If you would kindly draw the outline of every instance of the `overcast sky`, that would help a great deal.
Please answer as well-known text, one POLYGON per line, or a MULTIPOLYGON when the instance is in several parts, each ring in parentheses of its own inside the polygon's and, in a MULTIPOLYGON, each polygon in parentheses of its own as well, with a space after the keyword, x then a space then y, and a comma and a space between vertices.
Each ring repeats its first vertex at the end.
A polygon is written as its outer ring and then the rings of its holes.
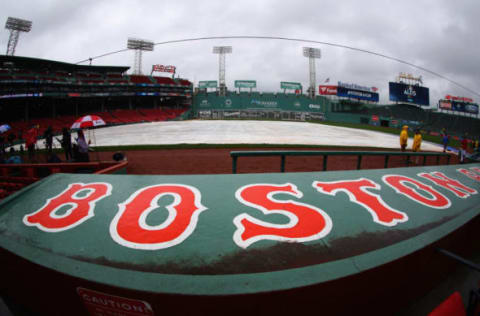
MULTIPOLYGON (((73 63, 95 56, 126 48, 127 37, 135 37, 158 42, 198 37, 243 35, 288 37, 335 43, 364 49, 395 57, 439 73, 473 90, 476 94, 464 90, 445 80, 400 63, 355 51, 318 44, 272 40, 237 39, 231 40, 208 40, 155 46, 155 51, 143 53, 143 73, 149 73, 153 64, 175 65, 179 75, 196 83, 200 80, 218 80, 218 57, 212 53, 212 46, 228 45, 233 47, 233 53, 226 58, 226 85, 233 89, 233 80, 256 80, 258 91, 280 91, 280 81, 302 82, 304 89, 309 86, 308 59, 302 56, 302 46, 320 47, 323 57, 316 62, 317 85, 330 78, 330 85, 340 81, 379 88, 381 102, 388 102, 388 82, 393 81, 400 71, 423 77, 424 85, 430 88, 430 102, 433 106, 439 98, 449 94, 471 97, 478 103, 480 90, 480 0, 405 0, 401 1, 345 0, 245 0, 239 1, 217 0, 182 0, 176 1, 154 0, 80 0, 76 1, 54 0, 31 1, 23 0, 1 0, 0 21, 5 21, 10 16, 33 21, 32 32, 21 35, 15 55, 49 59, 73 63)), ((93 60, 93 65, 111 65, 130 66, 133 70, 134 52, 128 51, 93 60)), ((5 28, 0 34, 2 54, 6 51, 9 33, 5 28)))

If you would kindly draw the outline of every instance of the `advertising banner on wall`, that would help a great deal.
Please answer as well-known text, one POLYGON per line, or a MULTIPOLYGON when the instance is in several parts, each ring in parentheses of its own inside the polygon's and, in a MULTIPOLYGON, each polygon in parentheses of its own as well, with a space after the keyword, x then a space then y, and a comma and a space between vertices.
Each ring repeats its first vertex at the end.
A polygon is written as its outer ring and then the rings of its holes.
POLYGON ((379 94, 374 92, 365 91, 356 89, 347 88, 342 86, 338 86, 337 89, 337 96, 342 97, 367 101, 378 102, 379 100, 379 94))
POLYGON ((464 107, 466 113, 474 114, 478 114, 479 112, 479 106, 476 104, 470 103, 466 103, 464 107))
POLYGON ((235 88, 256 88, 256 81, 252 80, 235 80, 235 88))
POLYGON ((217 81, 199 81, 198 88, 200 89, 213 88, 217 88, 217 85, 218 87, 217 81))
POLYGON ((367 91, 376 92, 378 89, 375 87, 369 87, 360 85, 353 83, 347 83, 339 81, 338 82, 338 87, 343 87, 348 89, 355 90, 367 91))
POLYGON ((337 95, 337 86, 331 85, 319 85, 319 94, 322 95, 337 95))
POLYGON ((445 110, 452 110, 452 102, 448 100, 440 100, 439 103, 439 108, 445 110))
POLYGON ((477 104, 468 102, 462 102, 451 100, 439 100, 439 109, 444 110, 467 113, 472 114, 478 114, 479 112, 479 107, 477 104))
POLYGON ((449 100, 460 101, 471 103, 473 103, 473 99, 465 97, 454 96, 450 95, 446 95, 445 98, 445 99, 449 100))
POLYGON ((281 89, 296 90, 302 90, 302 85, 300 83, 292 82, 281 82, 281 89))
POLYGON ((152 72, 162 72, 175 73, 176 71, 176 67, 172 65, 163 65, 157 64, 152 66, 152 72))
POLYGON ((390 101, 399 102, 403 102, 417 104, 423 106, 430 106, 429 97, 429 90, 428 88, 415 85, 410 85, 402 83, 389 82, 389 97, 390 101))
POLYGON ((478 114, 478 104, 460 102, 452 101, 452 110, 455 111, 473 114, 478 114))

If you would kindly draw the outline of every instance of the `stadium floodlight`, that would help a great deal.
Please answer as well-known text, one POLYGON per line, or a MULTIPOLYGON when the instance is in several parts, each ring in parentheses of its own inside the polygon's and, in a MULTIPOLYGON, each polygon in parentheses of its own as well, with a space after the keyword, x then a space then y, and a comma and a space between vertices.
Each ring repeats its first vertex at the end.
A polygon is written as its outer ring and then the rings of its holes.
POLYGON ((220 95, 224 95, 226 94, 225 73, 225 54, 229 54, 232 53, 232 47, 230 46, 217 46, 213 47, 213 53, 219 55, 219 83, 220 95))
POLYGON ((316 93, 316 72, 315 59, 317 59, 321 58, 321 53, 320 49, 316 48, 307 47, 303 47, 303 56, 309 58, 309 66, 310 82, 310 86, 308 90, 309 94, 310 97, 314 98, 316 93))
POLYGON ((133 74, 140 75, 142 74, 142 52, 145 51, 153 51, 154 49, 154 43, 151 41, 135 38, 128 38, 127 44, 127 48, 135 51, 134 68, 133 74))
POLYGON ((13 56, 19 39, 20 32, 30 32, 32 26, 32 22, 27 20, 20 19, 18 18, 8 17, 5 25, 5 29, 8 29, 10 32, 9 38, 7 46, 7 50, 6 55, 13 56))

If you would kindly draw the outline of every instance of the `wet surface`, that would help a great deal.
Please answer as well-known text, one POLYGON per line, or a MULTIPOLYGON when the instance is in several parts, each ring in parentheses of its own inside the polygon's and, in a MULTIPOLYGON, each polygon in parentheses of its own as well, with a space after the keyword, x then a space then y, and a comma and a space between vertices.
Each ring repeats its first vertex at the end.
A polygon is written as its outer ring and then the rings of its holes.
POLYGON ((167 274, 212 275, 253 273, 276 271, 304 267, 347 258, 383 248, 413 237, 436 227, 458 216, 456 215, 411 229, 404 230, 398 229, 392 229, 382 232, 364 232, 357 235, 330 240, 328 245, 323 242, 317 242, 313 244, 309 244, 290 242, 280 242, 270 247, 261 248, 243 249, 225 255, 208 262, 198 257, 192 257, 187 260, 171 261, 163 263, 146 262, 141 264, 137 264, 130 262, 118 262, 105 257, 96 258, 81 256, 70 256, 71 259, 122 269, 167 274))

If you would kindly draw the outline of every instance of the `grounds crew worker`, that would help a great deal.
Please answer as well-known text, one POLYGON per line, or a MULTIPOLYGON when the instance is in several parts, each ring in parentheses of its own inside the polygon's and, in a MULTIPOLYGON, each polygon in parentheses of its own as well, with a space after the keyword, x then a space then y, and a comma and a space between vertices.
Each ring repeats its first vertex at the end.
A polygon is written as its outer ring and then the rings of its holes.
POLYGON ((400 134, 400 141, 401 151, 405 151, 406 147, 407 147, 408 137, 408 126, 406 125, 404 125, 400 134))
MULTIPOLYGON (((422 140, 422 136, 419 129, 416 129, 415 131, 414 138, 413 142, 412 149, 413 152, 417 152, 420 151, 421 144, 422 140)), ((417 155, 415 162, 417 165, 418 163, 419 155, 418 157, 417 155)))

